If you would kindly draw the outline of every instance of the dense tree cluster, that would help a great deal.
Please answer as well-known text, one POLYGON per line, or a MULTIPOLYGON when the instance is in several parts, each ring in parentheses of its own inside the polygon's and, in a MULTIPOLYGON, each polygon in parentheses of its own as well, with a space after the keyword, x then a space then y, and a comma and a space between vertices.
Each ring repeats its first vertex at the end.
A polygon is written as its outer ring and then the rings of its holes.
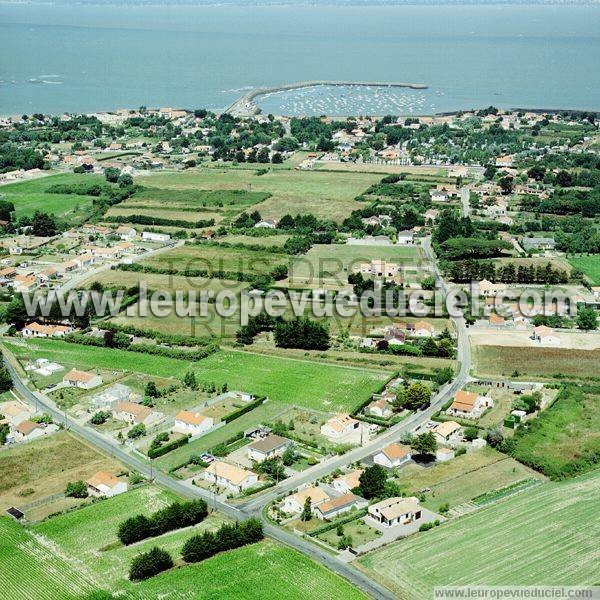
POLYGON ((329 348, 330 344, 330 336, 327 326, 312 320, 307 317, 299 317, 287 321, 281 320, 276 323, 274 329, 274 337, 276 346, 284 348, 298 348, 308 350, 325 350, 329 348))

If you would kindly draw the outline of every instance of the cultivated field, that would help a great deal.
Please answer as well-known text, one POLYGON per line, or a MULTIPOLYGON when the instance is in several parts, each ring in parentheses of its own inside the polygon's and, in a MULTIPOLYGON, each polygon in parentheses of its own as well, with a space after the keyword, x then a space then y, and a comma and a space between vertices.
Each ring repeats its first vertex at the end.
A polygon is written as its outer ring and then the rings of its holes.
POLYGON ((529 489, 465 516, 447 523, 427 533, 396 542, 359 560, 360 565, 383 583, 392 587, 402 599, 431 598, 434 586, 455 585, 593 585, 598 583, 597 551, 600 534, 600 521, 596 518, 598 498, 600 491, 600 471, 565 483, 547 483, 529 489))
POLYGON ((0 452, 0 510, 4 510, 10 506, 19 506, 64 491, 66 484, 70 481, 85 480, 101 469, 116 473, 120 472, 123 468, 119 462, 103 455, 82 441, 66 432, 59 432, 54 435, 46 437, 29 444, 16 445, 0 452))
POLYGON ((65 556, 43 540, 39 539, 10 518, 1 516, 0 523, 0 586, 2 597, 29 600, 54 600, 58 598, 66 600, 75 600, 98 589, 100 585, 79 569, 76 561, 65 556))
POLYGON ((564 375, 584 378, 596 373, 600 358, 600 350, 574 350, 558 347, 554 348, 548 347, 497 346, 481 345, 472 347, 475 371, 478 376, 516 376, 533 376, 552 377, 556 375, 564 375))
POLYGON ((269 540, 217 555, 199 564, 186 567, 169 572, 142 583, 138 588, 140 595, 145 598, 155 598, 165 596, 176 599, 197 597, 200 589, 202 600, 262 600, 266 598, 284 597, 288 600, 304 600, 308 598, 318 598, 324 600, 367 600, 363 594, 340 577, 296 551, 269 540))
POLYGON ((263 175, 256 175, 260 165, 256 169, 214 168, 203 168, 189 169, 184 172, 168 172, 151 174, 140 179, 140 184, 167 189, 184 190, 188 189, 217 190, 247 189, 273 194, 270 198, 253 206, 265 218, 277 219, 286 214, 302 214, 311 213, 319 217, 340 221, 362 205, 353 199, 366 190, 370 185, 379 181, 381 176, 377 174, 342 172, 337 173, 272 169, 263 175))

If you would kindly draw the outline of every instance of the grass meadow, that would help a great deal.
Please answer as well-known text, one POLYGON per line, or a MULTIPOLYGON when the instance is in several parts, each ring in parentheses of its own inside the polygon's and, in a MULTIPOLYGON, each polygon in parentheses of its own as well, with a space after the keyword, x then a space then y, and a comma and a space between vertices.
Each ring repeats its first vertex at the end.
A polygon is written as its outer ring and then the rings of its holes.
POLYGON ((266 396, 272 401, 329 411, 350 411, 375 391, 391 376, 391 372, 380 370, 371 370, 313 362, 306 360, 264 355, 238 351, 220 351, 200 361, 194 362, 119 350, 73 344, 56 340, 39 339, 26 343, 5 342, 8 348, 22 358, 48 358, 65 366, 76 366, 81 369, 103 369, 121 371, 126 364, 128 371, 144 373, 155 376, 181 379, 188 370, 193 370, 199 380, 213 382, 219 387, 226 383, 231 390, 239 390, 266 396))
POLYGON ((63 194, 45 193, 48 188, 57 184, 101 183, 105 181, 103 176, 76 174, 59 174, 2 186, 2 193, 3 199, 14 203, 17 217, 26 216, 31 216, 38 210, 62 217, 68 216, 71 218, 75 217, 92 206, 92 197, 73 194, 63 194))
POLYGON ((337 172, 302 171, 287 169, 271 169, 264 175, 257 175, 258 165, 256 169, 218 168, 201 168, 189 169, 184 172, 163 172, 153 174, 140 178, 140 183, 145 186, 177 190, 231 190, 242 189, 272 194, 269 198, 253 206, 265 218, 277 219, 288 213, 293 215, 311 213, 319 217, 341 221, 362 204, 353 199, 362 193, 372 184, 378 182, 382 175, 356 172, 337 172))
POLYGON ((549 482, 528 489, 455 520, 450 521, 427 533, 413 536, 391 544, 360 559, 359 565, 382 583, 394 590, 399 598, 408 600, 431 598, 435 586, 486 585, 500 586, 517 585, 593 585, 598 583, 598 540, 600 536, 600 522, 597 518, 598 498, 600 491, 600 470, 567 482, 555 483, 549 482))
POLYGON ((592 286, 596 286, 600 285, 600 257, 596 255, 592 256, 582 256, 569 258, 568 261, 573 267, 582 271, 589 280, 592 286))

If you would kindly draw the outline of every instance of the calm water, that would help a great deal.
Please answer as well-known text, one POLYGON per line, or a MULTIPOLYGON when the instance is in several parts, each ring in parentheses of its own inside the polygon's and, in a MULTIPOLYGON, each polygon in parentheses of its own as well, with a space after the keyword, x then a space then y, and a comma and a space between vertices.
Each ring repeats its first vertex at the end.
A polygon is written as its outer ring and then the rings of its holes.
MULTIPOLYGON (((422 100, 417 95, 395 100, 414 107, 414 113, 484 106, 600 109, 600 7, 548 6, 312 7, 63 7, 0 4, 0 114, 104 110, 142 105, 221 108, 235 100, 246 86, 260 86, 311 79, 383 80, 425 83, 431 87, 422 100)), ((308 113, 315 109, 316 99, 281 95, 263 100, 266 110, 308 113)), ((382 101, 346 97, 349 113, 382 101)))

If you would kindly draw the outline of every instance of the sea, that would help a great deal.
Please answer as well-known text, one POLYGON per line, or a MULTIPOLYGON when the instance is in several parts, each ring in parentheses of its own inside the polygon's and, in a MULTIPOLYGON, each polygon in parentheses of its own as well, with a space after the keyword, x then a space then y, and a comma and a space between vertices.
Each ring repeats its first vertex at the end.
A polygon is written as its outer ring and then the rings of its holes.
POLYGON ((427 90, 354 87, 302 89, 260 96, 256 102, 266 112, 294 115, 342 114, 428 114, 481 107, 600 110, 600 5, 578 6, 556 5, 298 6, 110 6, 21 3, 0 3, 0 115, 108 111, 120 108, 161 107, 224 109, 251 88, 313 80, 407 82, 427 85, 427 90))

